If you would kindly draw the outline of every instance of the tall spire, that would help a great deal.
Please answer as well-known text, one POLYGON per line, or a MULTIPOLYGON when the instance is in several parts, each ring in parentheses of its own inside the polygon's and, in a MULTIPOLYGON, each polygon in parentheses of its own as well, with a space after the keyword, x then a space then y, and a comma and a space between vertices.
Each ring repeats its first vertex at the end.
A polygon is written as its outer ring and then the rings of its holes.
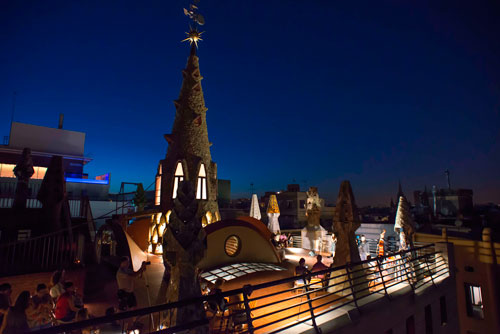
POLYGON ((201 82, 203 78, 200 72, 199 59, 197 55, 197 47, 201 34, 197 27, 204 23, 204 19, 198 12, 198 6, 191 5, 189 9, 184 9, 184 13, 192 20, 187 33, 188 37, 183 41, 189 41, 191 46, 186 65, 182 72, 182 83, 178 99, 173 102, 176 110, 172 131, 164 136, 169 145, 165 159, 160 162, 162 172, 160 202, 161 209, 165 213, 172 209, 180 182, 184 180, 190 181, 195 191, 196 199, 201 200, 198 207, 198 215, 202 218, 204 225, 220 220, 220 216, 217 203, 217 166, 212 160, 210 150, 211 143, 209 142, 206 118, 206 109, 201 82))
POLYGON ((399 179, 398 184, 398 191, 396 196, 396 200, 399 201, 399 198, 402 196, 406 198, 406 197, 403 192, 401 184, 401 182, 399 179))

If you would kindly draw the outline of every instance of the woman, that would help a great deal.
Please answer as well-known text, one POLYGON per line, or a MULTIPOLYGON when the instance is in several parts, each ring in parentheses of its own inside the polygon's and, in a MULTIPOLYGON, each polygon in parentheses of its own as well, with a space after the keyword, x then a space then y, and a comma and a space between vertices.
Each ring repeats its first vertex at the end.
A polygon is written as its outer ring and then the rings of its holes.
POLYGON ((24 333, 30 330, 27 321, 26 311, 30 305, 30 291, 22 291, 18 297, 14 305, 7 312, 4 317, 2 325, 0 329, 0 334, 15 334, 24 333))
POLYGON ((54 300, 55 303, 59 297, 63 292, 64 294, 64 274, 65 274, 64 270, 62 271, 55 271, 52 276, 51 278, 51 282, 50 295, 54 300))

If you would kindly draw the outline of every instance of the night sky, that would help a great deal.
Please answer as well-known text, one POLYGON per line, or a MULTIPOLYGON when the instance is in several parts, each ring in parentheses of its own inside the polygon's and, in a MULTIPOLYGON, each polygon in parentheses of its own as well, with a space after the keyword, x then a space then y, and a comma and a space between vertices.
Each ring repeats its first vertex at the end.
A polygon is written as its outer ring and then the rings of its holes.
MULTIPOLYGON (((500 11, 496 1, 440 2, 408 1, 252 1, 248 0, 216 1, 201 0, 199 6, 207 21, 199 52, 209 131, 213 160, 218 163, 218 178, 232 180, 232 197, 249 196, 251 181, 258 193, 285 188, 287 183, 300 183, 301 187, 319 186, 319 195, 333 201, 342 180, 349 178, 359 205, 387 204, 396 193, 399 178, 406 193, 428 186, 446 187, 444 169, 450 168, 452 187, 473 188, 476 203, 500 202, 500 11)), ((172 101, 178 97, 189 47, 181 41, 189 23, 182 11, 190 2, 177 0, 113 1, 26 1, 2 0, 0 6, 0 136, 9 134, 13 90, 18 93, 14 121, 57 127, 59 113, 65 113, 64 129, 87 132, 85 152, 94 160, 85 168, 91 177, 110 172, 113 192, 119 190, 120 181, 143 182, 146 187, 153 182, 158 162, 165 155, 167 146, 162 134, 171 132, 175 111, 172 101)))

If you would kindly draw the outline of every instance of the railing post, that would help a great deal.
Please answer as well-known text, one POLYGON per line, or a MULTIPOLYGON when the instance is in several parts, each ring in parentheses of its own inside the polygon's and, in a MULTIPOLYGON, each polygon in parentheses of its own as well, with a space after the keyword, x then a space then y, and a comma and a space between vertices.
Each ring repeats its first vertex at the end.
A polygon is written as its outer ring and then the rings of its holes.
POLYGON ((386 296, 390 301, 391 299, 387 291, 387 290, 383 276, 383 273, 380 262, 381 258, 377 258, 377 263, 379 271, 380 276, 385 293, 386 296))
POLYGON ((434 287, 437 287, 433 279, 433 276, 431 271, 430 270, 430 269, 428 261, 428 255, 425 256, 425 261, 427 268, 427 270, 431 279, 432 283, 434 287))
POLYGON ((411 276, 409 276, 409 273, 412 269, 412 264, 408 262, 411 262, 411 260, 408 260, 408 253, 405 253, 404 261, 402 261, 404 264, 404 268, 408 283, 409 284, 411 288, 413 293, 415 293, 415 288, 412 283, 411 280, 411 276), (406 266, 408 263, 408 267, 406 266))
POLYGON ((350 275, 349 266, 350 268, 351 264, 349 261, 346 265, 345 269, 346 271, 346 275, 348 279, 351 289, 353 300, 354 303, 358 311, 359 312, 361 313, 359 306, 357 302, 357 298, 354 290, 354 286, 351 278, 350 275))
POLYGON ((311 320, 316 333, 320 334, 322 333, 320 328, 317 326, 315 318, 314 311, 312 307, 312 303, 310 297, 309 283, 308 285, 305 280, 306 276, 305 274, 304 276, 304 285, 306 293, 307 301, 308 299, 308 304, 311 316, 311 320))
POLYGON ((249 300, 248 298, 251 294, 253 290, 252 286, 248 284, 243 286, 243 294, 245 311, 246 315, 246 319, 249 333, 253 333, 254 329, 252 317, 251 315, 252 311, 249 304, 249 300))

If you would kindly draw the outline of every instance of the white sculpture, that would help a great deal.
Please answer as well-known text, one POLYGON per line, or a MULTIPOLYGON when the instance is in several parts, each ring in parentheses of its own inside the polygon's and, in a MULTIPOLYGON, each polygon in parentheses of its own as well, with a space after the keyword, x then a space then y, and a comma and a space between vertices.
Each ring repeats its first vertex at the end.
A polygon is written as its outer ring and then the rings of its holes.
POLYGON ((261 213, 257 196, 258 195, 254 194, 252 196, 250 212, 250 217, 260 220, 261 218, 261 213))

